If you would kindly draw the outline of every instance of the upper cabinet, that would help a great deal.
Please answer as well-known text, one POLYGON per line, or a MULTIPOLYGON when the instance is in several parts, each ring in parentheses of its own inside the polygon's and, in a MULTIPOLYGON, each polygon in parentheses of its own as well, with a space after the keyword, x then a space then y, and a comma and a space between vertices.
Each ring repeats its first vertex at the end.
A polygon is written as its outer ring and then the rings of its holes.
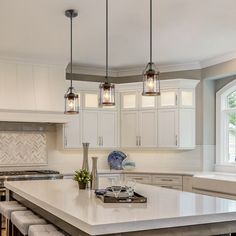
POLYGON ((151 109, 156 108, 157 104, 157 98, 153 96, 143 96, 142 97, 141 92, 134 91, 130 91, 128 92, 122 92, 120 93, 121 101, 121 110, 136 110, 151 109))
POLYGON ((180 102, 179 106, 182 108, 195 108, 195 89, 179 89, 179 95, 180 101, 178 102, 180 102))
POLYGON ((50 111, 63 112, 64 108, 64 95, 66 87, 65 72, 65 65, 41 65, 19 62, 10 62, 0 61, 0 109, 15 110, 45 111, 50 111))

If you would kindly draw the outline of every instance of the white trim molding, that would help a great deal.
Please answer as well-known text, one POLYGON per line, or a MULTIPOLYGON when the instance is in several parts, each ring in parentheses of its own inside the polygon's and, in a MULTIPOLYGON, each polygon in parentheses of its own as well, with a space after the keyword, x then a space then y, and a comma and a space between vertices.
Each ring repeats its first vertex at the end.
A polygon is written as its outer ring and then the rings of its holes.
MULTIPOLYGON (((227 113, 228 114, 229 110, 226 106, 226 102, 227 96, 231 93, 236 90, 236 80, 235 80, 225 86, 220 90, 216 93, 216 167, 219 166, 235 166, 236 168, 236 164, 232 163, 229 163, 227 159, 227 155, 226 151, 228 143, 227 140, 227 134, 228 130, 226 130, 227 121, 226 118, 227 113)), ((236 112, 236 109, 232 109, 232 112, 236 112)))

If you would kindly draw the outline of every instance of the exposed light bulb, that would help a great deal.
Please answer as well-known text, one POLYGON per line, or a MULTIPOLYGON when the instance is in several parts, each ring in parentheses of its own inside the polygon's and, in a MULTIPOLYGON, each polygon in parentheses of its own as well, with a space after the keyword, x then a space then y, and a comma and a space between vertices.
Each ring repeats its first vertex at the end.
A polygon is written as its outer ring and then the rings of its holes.
POLYGON ((73 110, 74 106, 74 100, 69 100, 68 102, 68 106, 70 110, 73 110))
POLYGON ((104 95, 104 100, 105 102, 109 102, 110 98, 109 100, 110 96, 109 90, 105 89, 107 90, 104 90, 104 94, 103 97, 104 95))
POLYGON ((149 78, 147 82, 148 89, 149 91, 153 91, 154 89, 154 83, 153 78, 149 78))

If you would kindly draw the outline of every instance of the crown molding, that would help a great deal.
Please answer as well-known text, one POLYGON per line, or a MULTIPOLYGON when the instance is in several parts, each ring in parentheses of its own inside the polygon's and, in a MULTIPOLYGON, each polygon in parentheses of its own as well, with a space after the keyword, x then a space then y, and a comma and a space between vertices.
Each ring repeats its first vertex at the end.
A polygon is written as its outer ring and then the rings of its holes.
POLYGON ((210 59, 200 61, 201 68, 204 68, 216 65, 218 64, 227 62, 231 60, 236 59, 236 52, 233 52, 225 54, 215 57, 209 58, 210 59))

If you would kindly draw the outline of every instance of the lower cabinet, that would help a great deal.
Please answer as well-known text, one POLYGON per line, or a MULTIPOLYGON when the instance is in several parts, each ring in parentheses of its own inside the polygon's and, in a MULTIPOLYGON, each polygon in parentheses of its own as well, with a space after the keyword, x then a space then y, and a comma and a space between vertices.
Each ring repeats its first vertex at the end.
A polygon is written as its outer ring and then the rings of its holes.
POLYGON ((138 183, 148 184, 158 186, 160 187, 174 189, 183 191, 183 177, 179 175, 171 175, 161 174, 157 175, 153 174, 125 174, 125 181, 132 180, 136 181, 138 183))

